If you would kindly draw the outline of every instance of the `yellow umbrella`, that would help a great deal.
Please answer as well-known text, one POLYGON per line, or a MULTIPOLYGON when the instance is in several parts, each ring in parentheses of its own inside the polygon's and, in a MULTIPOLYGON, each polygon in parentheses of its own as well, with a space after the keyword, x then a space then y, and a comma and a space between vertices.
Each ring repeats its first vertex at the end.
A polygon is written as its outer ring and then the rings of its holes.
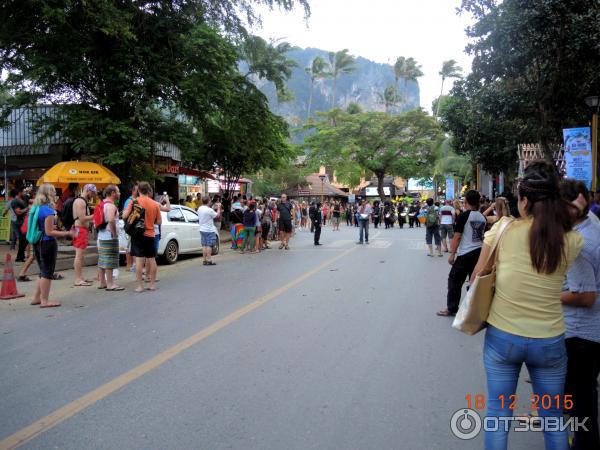
POLYGON ((38 186, 44 183, 50 183, 57 187, 65 188, 69 183, 76 183, 83 184, 92 183, 99 187, 104 187, 110 184, 120 184, 120 179, 109 169, 97 163, 81 161, 67 161, 58 163, 48 170, 44 174, 37 182, 38 186))

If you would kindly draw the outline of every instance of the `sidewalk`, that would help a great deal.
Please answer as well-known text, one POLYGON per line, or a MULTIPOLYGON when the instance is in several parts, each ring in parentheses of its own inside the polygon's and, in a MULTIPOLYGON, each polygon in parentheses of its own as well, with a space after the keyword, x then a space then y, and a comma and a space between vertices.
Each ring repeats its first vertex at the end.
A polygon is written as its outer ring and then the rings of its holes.
MULTIPOLYGON (((62 271, 72 269, 75 250, 67 241, 59 241, 58 257, 57 258, 56 271, 62 271)), ((10 251, 10 244, 7 242, 0 242, 0 280, 2 277, 2 271, 4 267, 6 259, 6 255, 10 252, 12 259, 16 277, 24 264, 20 262, 15 262, 17 251, 10 251)), ((90 245, 86 250, 84 260, 84 265, 88 267, 97 265, 97 250, 95 245, 90 245)), ((221 230, 219 234, 222 250, 228 247, 227 243, 231 242, 231 235, 228 231, 221 230)), ((38 273, 37 263, 35 261, 28 271, 29 275, 38 273)))

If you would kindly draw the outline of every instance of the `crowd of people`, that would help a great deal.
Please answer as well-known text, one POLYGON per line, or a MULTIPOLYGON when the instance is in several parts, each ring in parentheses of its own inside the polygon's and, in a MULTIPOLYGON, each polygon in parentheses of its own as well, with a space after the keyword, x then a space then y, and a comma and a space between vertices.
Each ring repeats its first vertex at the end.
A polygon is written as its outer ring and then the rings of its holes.
MULTIPOLYGON (((212 250, 221 228, 230 226, 231 249, 241 254, 265 251, 277 240, 279 250, 289 250, 291 237, 298 231, 313 232, 315 246, 321 245, 321 228, 330 221, 332 231, 339 231, 340 221, 358 229, 358 244, 369 244, 369 226, 424 228, 428 257, 447 255, 449 266, 445 308, 437 312, 438 316, 453 317, 458 311, 465 282, 472 282, 485 266, 494 246, 498 245, 495 264, 496 288, 487 324, 483 355, 488 387, 488 416, 512 416, 507 399, 514 395, 522 364, 526 364, 536 396, 558 399, 548 407, 538 408, 541 417, 560 417, 566 408, 572 417, 588 418, 586 430, 577 430, 572 449, 600 449, 597 381, 600 371, 600 192, 593 198, 583 182, 560 179, 554 165, 539 160, 528 165, 514 195, 506 193, 491 202, 474 190, 467 191, 462 200, 395 202, 368 201, 364 199, 352 204, 334 200, 321 203, 290 200, 283 193, 279 199, 238 196, 228 198, 201 196, 187 198, 181 203, 197 211, 204 265, 213 267, 212 250), (568 397, 570 409, 563 404, 568 397)), ((132 187, 131 195, 121 205, 121 192, 116 185, 106 186, 101 193, 93 184, 68 186, 58 198, 54 185, 42 184, 35 193, 29 188, 16 188, 4 212, 11 215, 10 248, 17 251, 16 261, 24 262, 18 281, 31 281, 26 273, 35 258, 39 267, 39 277, 31 304, 45 308, 61 306, 59 302, 50 300, 51 283, 59 277, 55 270, 58 248, 57 239, 70 239, 75 249, 73 287, 90 287, 96 281, 100 290, 121 291, 115 276, 119 266, 119 239, 121 220, 130 239, 127 251, 127 268, 136 272, 136 292, 155 291, 157 272, 156 258, 161 235, 161 211, 171 211, 168 195, 156 196, 149 183, 141 182, 132 187), (91 237, 90 230, 96 230, 98 254, 97 280, 85 279, 82 270, 86 250, 91 237)), ((485 434, 486 449, 507 448, 507 432, 501 429, 485 434)), ((566 431, 546 431, 547 448, 569 448, 566 431)))

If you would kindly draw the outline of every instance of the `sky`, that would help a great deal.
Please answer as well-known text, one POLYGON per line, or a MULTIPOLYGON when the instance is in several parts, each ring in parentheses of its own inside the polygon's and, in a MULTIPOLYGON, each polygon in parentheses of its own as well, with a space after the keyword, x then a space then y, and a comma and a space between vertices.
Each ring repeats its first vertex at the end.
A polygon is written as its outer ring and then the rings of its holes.
MULTIPOLYGON (((273 11, 259 7, 262 18, 262 28, 257 28, 252 31, 264 38, 283 39, 292 44, 303 48, 312 47, 330 51, 349 49, 350 53, 381 63, 393 64, 398 56, 414 57, 421 66, 425 75, 419 79, 421 106, 430 112, 432 101, 440 95, 441 79, 438 73, 444 60, 455 59, 466 73, 470 72, 472 58, 463 52, 468 42, 464 29, 472 22, 468 14, 457 16, 456 9, 460 4, 460 0, 310 0, 311 16, 305 21, 303 8, 288 13, 277 9, 273 11)), ((446 80, 443 92, 448 93, 454 80, 446 80)))

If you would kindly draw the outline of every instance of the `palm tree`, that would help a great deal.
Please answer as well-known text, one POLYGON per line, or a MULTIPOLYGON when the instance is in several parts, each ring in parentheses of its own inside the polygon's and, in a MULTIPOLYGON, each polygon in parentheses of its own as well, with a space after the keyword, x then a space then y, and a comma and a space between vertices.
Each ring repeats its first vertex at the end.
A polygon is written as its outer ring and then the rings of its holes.
POLYGON ((305 69, 306 73, 309 75, 311 84, 310 85, 310 91, 307 112, 307 123, 310 117, 313 97, 313 93, 314 85, 317 79, 325 78, 327 75, 326 69, 327 65, 326 61, 322 57, 318 56, 312 60, 311 65, 305 69))
POLYGON ((455 60, 451 59, 443 62, 441 72, 440 70, 439 74, 442 78, 440 96, 438 100, 437 107, 435 112, 434 117, 438 117, 441 102, 441 98, 443 94, 444 84, 446 78, 461 78, 462 74, 462 67, 458 66, 455 60))
POLYGON ((329 58, 328 76, 333 78, 332 107, 333 109, 336 104, 336 96, 337 80, 340 75, 351 73, 356 70, 356 61, 354 57, 348 53, 348 48, 337 52, 329 52, 328 58, 329 58))
POLYGON ((390 85, 384 90, 383 94, 378 93, 379 102, 385 104, 385 113, 389 113, 392 107, 397 104, 400 99, 397 93, 397 89, 394 85, 390 85))
POLYGON ((402 56, 397 58, 394 68, 394 73, 397 86, 400 79, 403 79, 403 84, 402 97, 405 103, 408 101, 407 85, 408 81, 417 81, 417 78, 421 77, 425 74, 420 70, 422 66, 418 64, 416 60, 412 57, 406 58, 402 56))

